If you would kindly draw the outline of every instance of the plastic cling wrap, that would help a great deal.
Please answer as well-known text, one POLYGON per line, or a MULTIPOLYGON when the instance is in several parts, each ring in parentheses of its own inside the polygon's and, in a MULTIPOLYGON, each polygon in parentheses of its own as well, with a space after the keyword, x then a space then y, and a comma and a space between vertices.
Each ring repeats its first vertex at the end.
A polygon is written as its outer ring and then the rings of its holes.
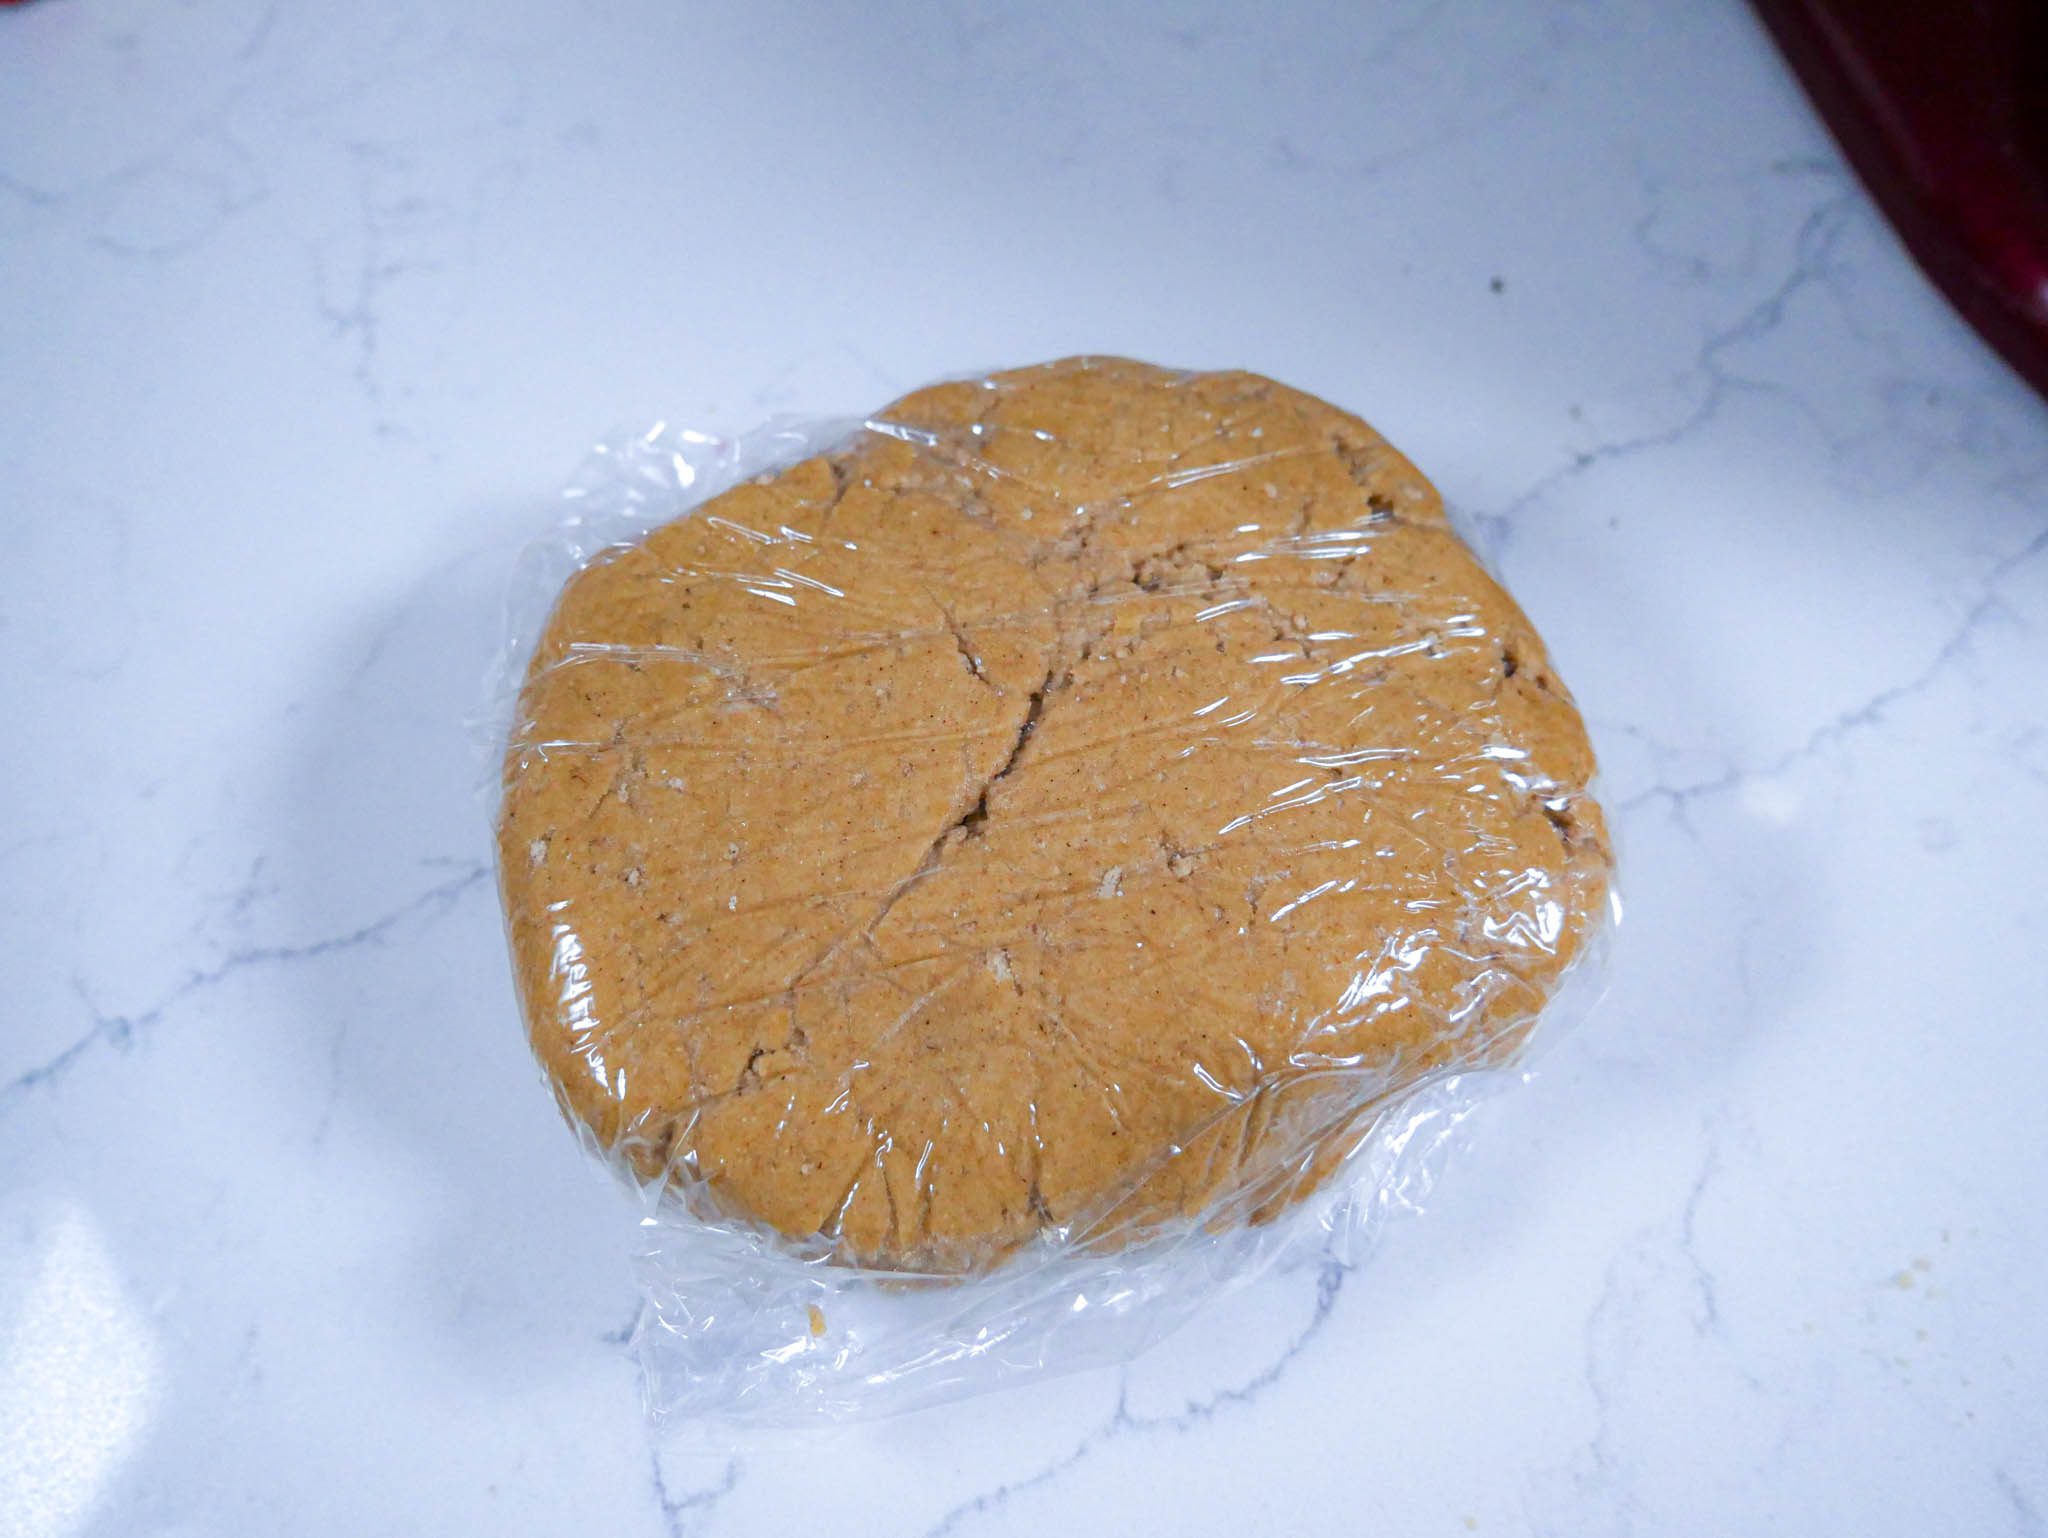
POLYGON ((568 1118, 642 1194, 643 1355, 654 1407, 776 1420, 897 1410, 1034 1371, 1116 1359, 1159 1335, 1203 1298, 1302 1245, 1359 1245, 1385 1211, 1412 1202, 1443 1133, 1523 1049, 1540 1013, 1583 968, 1610 912, 1610 856, 1582 724, 1531 626, 1453 532, 1429 483, 1357 418, 1263 378, 1085 358, 929 387, 864 422, 780 429, 735 442, 663 428, 601 452, 571 492, 572 517, 526 564, 506 683, 511 706, 498 817, 501 885, 529 1037, 568 1118))

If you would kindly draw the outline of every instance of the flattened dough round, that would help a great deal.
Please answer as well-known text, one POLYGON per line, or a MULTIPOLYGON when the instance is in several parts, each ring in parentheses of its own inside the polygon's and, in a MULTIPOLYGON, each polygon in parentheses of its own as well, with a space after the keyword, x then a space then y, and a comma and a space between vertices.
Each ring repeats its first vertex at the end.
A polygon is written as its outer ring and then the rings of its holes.
POLYGON ((1186 1219, 1253 1220, 1321 1180, 1387 1100, 1434 1071, 1497 1059, 1517 1044, 1602 913, 1610 865, 1583 725, 1526 619, 1450 530, 1431 485, 1362 421, 1251 373, 1185 373, 1089 357, 928 388, 895 403, 840 449, 738 487, 587 567, 567 585, 532 660, 506 765, 499 842, 503 893, 530 1036, 567 1112, 645 1176, 668 1175, 689 1200, 878 1268, 983 1270, 1037 1236, 1112 1245, 1186 1219))

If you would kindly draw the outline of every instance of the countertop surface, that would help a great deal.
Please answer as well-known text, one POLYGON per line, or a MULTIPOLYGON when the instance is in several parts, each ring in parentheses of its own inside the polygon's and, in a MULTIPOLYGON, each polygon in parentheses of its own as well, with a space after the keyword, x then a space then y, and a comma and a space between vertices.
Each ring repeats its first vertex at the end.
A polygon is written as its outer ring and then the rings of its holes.
POLYGON ((2048 943, 2048 418, 1912 270, 1740 5, 798 6, 36 0, 0 17, 0 787, 0 966, 0 1533, 55 1534, 1293 1532, 2031 1534, 2048 1521, 2048 943), (907 1418, 800 1434, 648 1433, 624 1336, 634 1316, 624 1203, 577 1154, 519 1041, 471 736, 510 564, 593 439, 658 419, 723 432, 780 412, 856 413, 932 376, 1089 350, 1262 370, 1361 412, 1412 455, 1482 532, 1594 725, 1629 903, 1604 1004, 1476 1117, 1424 1213, 1392 1226, 1368 1264, 1287 1270, 1229 1297, 1144 1358, 907 1418))

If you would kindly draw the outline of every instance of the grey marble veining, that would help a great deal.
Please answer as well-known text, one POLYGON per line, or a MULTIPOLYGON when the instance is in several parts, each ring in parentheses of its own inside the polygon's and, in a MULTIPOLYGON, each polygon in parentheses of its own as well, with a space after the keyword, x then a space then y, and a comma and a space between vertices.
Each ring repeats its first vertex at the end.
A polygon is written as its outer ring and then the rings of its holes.
POLYGON ((2048 1331, 2043 1330, 2048 854, 2048 416, 1947 311, 1901 255, 1742 7, 1731 4, 804 7, 623 4, 37 0, 0 18, 0 668, 7 1005, 0 1017, 0 1533, 952 1533, 1083 1529, 1436 1533, 2041 1532, 2048 1507, 2048 1331), (1140 1361, 897 1421, 793 1436, 644 1428, 627 1354, 626 1215, 556 1123, 514 1025, 471 734, 509 563, 590 440, 658 417, 732 431, 778 411, 855 412, 931 376, 1087 349, 1266 371, 1365 413, 1439 480, 1543 629, 1596 730, 1630 903, 1605 1005, 1479 1116, 1433 1200, 1364 1266, 1306 1265, 1235 1294, 1140 1361))

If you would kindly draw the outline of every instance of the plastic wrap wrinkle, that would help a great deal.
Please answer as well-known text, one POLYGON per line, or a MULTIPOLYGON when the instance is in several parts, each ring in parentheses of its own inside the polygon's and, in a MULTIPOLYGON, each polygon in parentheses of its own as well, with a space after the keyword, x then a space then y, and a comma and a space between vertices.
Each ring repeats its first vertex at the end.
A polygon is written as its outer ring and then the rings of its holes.
POLYGON ((1362 421, 1268 380, 1087 358, 930 387, 864 423, 783 424, 741 441, 661 428, 598 450, 569 492, 569 518, 523 561, 501 676, 500 876, 529 1034, 567 1117, 641 1193, 642 1358, 652 1409, 778 1421, 899 1411, 1030 1373, 1120 1359, 1171 1329, 1205 1298, 1303 1250, 1358 1256, 1385 1214, 1418 1201, 1440 1145, 1486 1084, 1513 1074, 1535 1028, 1587 994, 1612 910, 1611 860, 1583 728, 1533 629, 1452 531, 1428 482, 1362 421))

